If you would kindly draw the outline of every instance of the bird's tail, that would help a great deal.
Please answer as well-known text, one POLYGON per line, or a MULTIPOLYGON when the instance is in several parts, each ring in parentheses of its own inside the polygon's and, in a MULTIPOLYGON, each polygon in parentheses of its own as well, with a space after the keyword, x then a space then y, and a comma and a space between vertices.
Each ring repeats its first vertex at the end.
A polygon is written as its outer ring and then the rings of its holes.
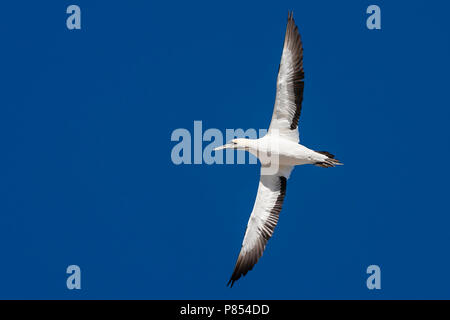
POLYGON ((330 167, 334 167, 337 165, 342 165, 343 163, 336 159, 333 158, 336 157, 332 154, 326 151, 316 151, 316 152, 326 156, 327 157, 325 160, 314 163, 314 165, 327 168, 330 167))

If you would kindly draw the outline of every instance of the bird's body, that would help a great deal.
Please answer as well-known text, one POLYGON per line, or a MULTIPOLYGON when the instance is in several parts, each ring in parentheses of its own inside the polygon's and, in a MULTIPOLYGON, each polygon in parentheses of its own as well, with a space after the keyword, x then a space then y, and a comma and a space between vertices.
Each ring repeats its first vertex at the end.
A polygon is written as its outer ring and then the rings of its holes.
POLYGON ((278 72, 276 100, 271 121, 267 135, 259 139, 234 139, 226 145, 216 148, 216 151, 227 148, 248 151, 257 157, 261 163, 261 175, 257 195, 234 271, 229 282, 233 286, 234 282, 251 270, 262 255, 268 241, 272 235, 280 214, 286 191, 287 181, 294 166, 299 165, 311 164, 322 167, 332 167, 341 164, 333 155, 325 151, 315 151, 299 144, 299 138, 298 123, 302 106, 304 82, 303 59, 303 49, 298 29, 294 21, 292 13, 289 13, 282 56, 278 72))
POLYGON ((282 166, 292 166, 308 164, 316 164, 325 162, 329 157, 322 153, 310 149, 296 142, 280 136, 273 136, 270 133, 259 139, 233 139, 239 142, 239 146, 235 149, 243 149, 249 152, 258 158, 263 165, 264 165, 268 158, 272 164, 276 164, 282 166))

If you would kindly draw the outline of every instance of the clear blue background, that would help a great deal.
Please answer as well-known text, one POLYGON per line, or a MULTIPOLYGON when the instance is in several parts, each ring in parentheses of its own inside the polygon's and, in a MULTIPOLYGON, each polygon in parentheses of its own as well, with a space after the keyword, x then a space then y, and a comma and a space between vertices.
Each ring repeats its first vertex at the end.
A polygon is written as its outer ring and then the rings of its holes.
POLYGON ((2 3, 0 15, 0 138, 0 298, 58 299, 335 299, 450 298, 449 127, 450 28, 448 24, 449 2, 439 1, 343 1, 203 2, 93 1, 21 1, 2 3), (203 120, 203 128, 267 128, 272 113, 276 80, 288 10, 292 10, 304 41, 305 92, 300 127, 302 143, 313 149, 330 151, 346 164, 340 168, 325 169, 307 165, 295 169, 288 183, 287 195, 280 221, 262 259, 251 272, 231 289, 224 286, 231 275, 256 193, 259 174, 258 165, 174 165, 170 159, 172 130, 179 128, 193 129, 193 120, 203 120), (82 269, 82 291, 66 289, 66 266, 77 263, 82 269), (66 7, 78 3, 82 13, 82 30, 72 32, 66 28, 66 7), (382 31, 366 29, 366 7, 378 3, 382 12, 382 31), (366 268, 373 263, 381 266, 381 291, 366 289, 366 268))

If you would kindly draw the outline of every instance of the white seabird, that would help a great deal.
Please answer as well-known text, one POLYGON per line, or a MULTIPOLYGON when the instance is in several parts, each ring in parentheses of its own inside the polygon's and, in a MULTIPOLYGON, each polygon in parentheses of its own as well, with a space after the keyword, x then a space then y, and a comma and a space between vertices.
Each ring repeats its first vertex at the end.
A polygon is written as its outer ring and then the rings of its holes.
POLYGON ((298 122, 301 111, 303 96, 304 81, 303 60, 303 51, 301 39, 293 18, 293 14, 289 12, 283 50, 277 78, 277 88, 275 105, 268 133, 260 139, 234 139, 222 146, 215 149, 216 151, 227 148, 248 151, 257 157, 261 163, 261 175, 257 195, 234 271, 228 283, 232 287, 235 281, 252 269, 262 255, 268 240, 272 235, 278 220, 286 192, 286 184, 292 170, 295 165, 311 164, 322 167, 333 167, 341 163, 330 153, 323 151, 315 151, 299 144, 298 122))

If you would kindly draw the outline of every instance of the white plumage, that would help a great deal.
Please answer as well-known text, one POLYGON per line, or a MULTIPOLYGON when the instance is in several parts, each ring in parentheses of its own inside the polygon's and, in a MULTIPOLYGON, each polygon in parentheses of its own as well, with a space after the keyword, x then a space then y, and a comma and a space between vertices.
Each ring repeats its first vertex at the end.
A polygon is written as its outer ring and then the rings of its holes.
POLYGON ((332 167, 341 163, 330 153, 323 151, 315 151, 299 144, 298 120, 300 116, 303 97, 304 79, 302 42, 291 12, 288 19, 282 56, 277 79, 277 89, 275 105, 270 126, 267 135, 259 139, 234 139, 227 144, 215 149, 216 151, 228 148, 248 151, 257 157, 261 163, 261 175, 257 195, 234 271, 228 284, 233 285, 235 281, 252 269, 262 255, 268 240, 272 235, 278 220, 286 192, 286 184, 294 165, 312 164, 323 167, 332 167))

